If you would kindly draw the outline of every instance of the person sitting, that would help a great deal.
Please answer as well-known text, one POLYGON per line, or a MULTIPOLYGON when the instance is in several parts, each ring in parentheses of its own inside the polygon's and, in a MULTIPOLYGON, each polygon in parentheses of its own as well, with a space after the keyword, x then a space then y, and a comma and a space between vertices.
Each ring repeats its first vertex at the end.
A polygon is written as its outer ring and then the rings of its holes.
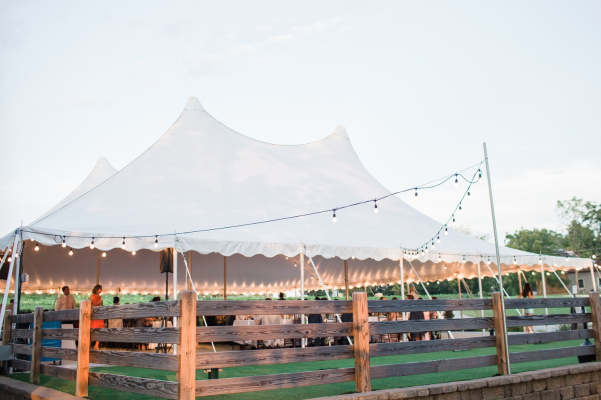
MULTIPOLYGON (((261 325, 282 325, 282 319, 280 315, 262 315, 260 316, 255 316, 255 321, 260 321, 261 325)), ((262 341, 265 347, 281 347, 281 339, 267 339, 262 341)), ((265 301, 271 301, 271 298, 266 298, 265 301)))
POLYGON ((63 295, 59 297, 56 301, 55 308, 56 311, 63 310, 76 309, 76 302, 74 298, 70 293, 70 289, 67 285, 62 288, 63 295))

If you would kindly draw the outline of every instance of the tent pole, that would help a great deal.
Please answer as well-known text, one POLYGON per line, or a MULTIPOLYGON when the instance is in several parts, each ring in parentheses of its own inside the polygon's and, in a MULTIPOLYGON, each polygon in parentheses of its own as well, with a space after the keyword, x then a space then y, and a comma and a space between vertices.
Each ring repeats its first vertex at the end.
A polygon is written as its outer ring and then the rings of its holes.
MULTIPOLYGON (((401 256, 400 262, 399 260, 400 274, 401 295, 401 300, 405 300, 404 279, 404 260, 401 256)), ((403 342, 407 342, 407 334, 403 332, 403 342)), ((406 320, 406 314, 404 311, 402 314, 403 320, 406 320)))
MULTIPOLYGON (((319 280, 323 290, 324 290, 329 301, 330 299, 331 301, 330 295, 329 297, 328 291, 316 267, 311 257, 308 256, 310 262, 319 280)), ((341 319, 339 315, 340 314, 335 314, 338 321, 338 323, 342 323, 341 319)), ((353 344, 351 340, 350 337, 347 336, 347 340, 348 340, 350 345, 354 345, 353 344)))
POLYGON ((227 300, 227 258, 228 257, 224 256, 224 300, 227 300))
MULTIPOLYGON (((189 250, 186 265, 187 273, 188 271, 186 282, 186 291, 190 291, 193 286, 192 277, 191 278, 192 266, 192 250, 189 250)), ((184 259, 186 259, 185 256, 184 259)))
MULTIPOLYGON (((479 261, 477 265, 478 279, 479 295, 480 299, 483 299, 482 283, 481 268, 480 263, 479 261)), ((484 310, 481 310, 481 317, 484 318, 484 310)), ((482 329, 482 335, 485 336, 485 329, 482 329)))
POLYGON ((101 250, 97 249, 96 266, 96 285, 99 285, 100 271, 100 251, 101 250))
POLYGON ((549 265, 549 267, 551 270, 562 284, 563 286, 566 290, 569 296, 571 297, 573 296, 572 294, 567 287, 563 281, 556 272, 554 268, 553 267, 549 265))
MULTIPOLYGON (((304 251, 301 244, 300 261, 300 269, 301 291, 300 293, 301 301, 304 301, 304 251)), ((301 347, 304 348, 306 343, 305 338, 301 338, 301 347)), ((305 314, 301 314, 301 324, 305 324, 305 314)))
MULTIPOLYGON (((485 264, 491 273, 493 278, 498 281, 497 277, 495 275, 492 271, 492 270, 488 264, 485 264)), ((505 289, 503 289, 503 291, 505 295, 505 297, 510 298, 510 297, 505 289)), ((517 308, 516 311, 520 317, 522 314, 517 308)))
MULTIPOLYGON (((417 278, 429 299, 432 300, 432 299, 429 293, 426 288, 421 279, 417 273, 411 262, 411 261, 408 260, 411 266, 413 271, 416 275, 417 278)), ((441 312, 437 312, 437 315, 438 313, 440 319, 443 319, 444 317, 442 313, 441 312)), ((451 339, 454 339, 454 337, 450 331, 447 331, 448 334, 451 339)))
POLYGON ((594 269, 592 265, 590 268, 592 281, 593 287, 593 291, 597 292, 597 286, 595 280, 594 269))
POLYGON ((348 275, 348 259, 345 259, 344 261, 345 279, 346 301, 347 300, 349 300, 349 294, 348 275))
MULTIPOLYGON (((0 313, 0 321, 4 321, 4 317, 7 305, 9 293, 11 279, 14 266, 15 258, 11 256, 11 260, 7 277, 5 289, 0 313)), ((8 256, 10 246, 8 246, 6 250, 2 260, 3 265, 8 256)), ((13 253, 17 245, 18 237, 16 234, 13 246, 13 253)), ((3 345, 7 345, 5 342, 3 345)))
MULTIPOLYGON (((461 278, 457 277, 458 291, 459 300, 463 299, 462 298, 460 279, 461 278)), ((460 310, 460 315, 462 319, 464 318, 463 311, 464 310, 460 310)))
MULTIPOLYGON (((173 293, 174 299, 177 299, 178 295, 177 287, 178 269, 178 254, 177 250, 174 245, 173 252, 174 256, 173 271, 173 293)), ((173 344, 173 354, 177 356, 177 344, 173 344)), ((173 327, 177 327, 177 317, 173 317, 173 327)), ((177 240, 177 236, 175 239, 177 240)))
MULTIPOLYGON (((19 254, 20 248, 24 243, 19 239, 16 246, 16 252, 14 247, 13 250, 13 256, 12 258, 15 262, 15 289, 13 311, 13 315, 18 315, 20 307, 21 279, 21 262, 19 254)), ((18 233, 17 236, 21 236, 18 233)))
POLYGON ((521 281, 521 276, 520 271, 519 269, 517 273, 518 279, 518 293, 520 293, 524 290, 523 289, 521 281))
MULTIPOLYGON (((546 283, 544 267, 544 263, 542 261, 541 264, 541 282, 543 290, 543 296, 546 300, 547 297, 546 288, 546 283)), ((548 308, 545 308, 545 314, 548 315, 548 308)), ((549 327, 548 325, 546 326, 547 332, 549 332, 549 327)))
MULTIPOLYGON (((492 190, 492 186, 490 176, 490 171, 486 143, 483 143, 488 184, 492 218, 495 243, 497 267, 498 269, 498 279, 501 296, 503 299, 503 288, 500 256, 496 223, 492 190)), ((506 325, 506 314, 504 300, 501 303, 501 311, 503 322, 503 326, 504 328, 502 333, 505 346, 505 359, 509 361, 509 350, 506 325)), ((507 362, 508 374, 511 374, 509 362, 507 362)))
MULTIPOLYGON (((192 287, 192 290, 196 293, 196 291, 194 283, 191 276, 191 272, 189 266, 188 268, 188 263, 185 256, 183 257, 187 275, 190 278, 190 282, 192 287)), ((176 237, 177 244, 180 245, 180 252, 182 249, 180 242, 179 244, 179 239, 176 237)), ((206 322, 206 320, 205 316, 202 316, 205 326, 208 326, 206 322)), ((215 346, 213 342, 211 342, 213 349, 214 353, 216 350, 215 346)), ((196 294, 196 295, 198 301, 198 294, 196 294)), ((182 256, 184 254, 182 250, 182 252, 182 256)), ((191 250, 190 253, 191 255, 191 250)))

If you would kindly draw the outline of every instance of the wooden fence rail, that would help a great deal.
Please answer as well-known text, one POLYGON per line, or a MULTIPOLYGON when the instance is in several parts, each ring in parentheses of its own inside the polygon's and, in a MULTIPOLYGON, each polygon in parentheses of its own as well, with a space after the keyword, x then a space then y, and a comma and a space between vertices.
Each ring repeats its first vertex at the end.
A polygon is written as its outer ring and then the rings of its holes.
POLYGON ((77 396, 88 396, 88 386, 96 386, 163 398, 192 400, 196 396, 205 396, 355 381, 355 390, 362 393, 371 389, 371 380, 375 379, 496 366, 500 373, 508 374, 510 364, 559 358, 594 355, 601 362, 601 300, 596 292, 585 298, 505 299, 495 292, 492 299, 415 301, 411 300, 367 301, 366 293, 354 293, 352 301, 197 301, 195 292, 180 292, 178 300, 118 306, 92 307, 89 301, 83 301, 79 310, 69 310, 44 312, 38 307, 33 314, 12 315, 8 311, 2 324, 4 344, 12 341, 12 353, 31 357, 30 361, 17 359, 11 361, 12 367, 30 372, 30 382, 39 383, 40 375, 47 375, 75 382, 77 396), (196 326, 196 316, 237 315, 278 315, 283 314, 351 314, 350 323, 243 326, 196 326), (337 360, 354 359, 354 367, 247 377, 202 380, 196 381, 196 371, 248 366, 337 360), (253 351, 222 351, 214 353, 196 353, 196 343, 278 339, 300 339, 350 336, 354 344, 323 347, 269 349, 253 351), (460 310, 493 310, 493 317, 478 318, 386 321, 369 322, 368 313, 379 314, 460 310), (370 343, 371 337, 426 332, 457 330, 493 329, 496 335, 456 339, 381 343, 370 343), (371 366, 371 357, 394 356, 474 349, 495 347, 494 354, 478 356, 371 366), (177 382, 123 376, 89 371, 89 362, 140 368, 158 369, 177 372, 177 382), (180 345, 178 354, 159 354, 89 349, 92 341, 135 343, 163 343, 180 345), (179 318, 178 327, 152 328, 90 328, 91 320, 147 318, 145 317, 179 318), (556 308, 585 307, 589 312, 566 314, 502 317, 501 310, 503 300, 506 308, 556 308), (591 322, 593 328, 564 331, 509 335, 505 344, 503 333, 508 327, 536 326, 570 324, 586 324, 591 322), (595 346, 577 346, 522 352, 510 352, 507 360, 505 346, 591 339, 595 341, 595 346), (77 350, 42 346, 42 339, 78 340, 77 350), (79 321, 78 329, 43 329, 42 321, 79 321), (40 363, 42 357, 78 361, 77 370, 40 363), (32 329, 15 329, 12 324, 31 324, 32 329))

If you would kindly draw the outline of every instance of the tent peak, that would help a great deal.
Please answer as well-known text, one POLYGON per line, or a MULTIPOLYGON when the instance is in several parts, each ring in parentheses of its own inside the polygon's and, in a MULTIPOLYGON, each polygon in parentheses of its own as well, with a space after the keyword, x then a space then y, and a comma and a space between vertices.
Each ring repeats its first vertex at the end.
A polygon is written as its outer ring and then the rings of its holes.
POLYGON ((184 110, 191 111, 196 110, 203 111, 204 109, 197 97, 190 97, 187 101, 184 110))
POLYGON ((346 130, 344 126, 340 125, 338 126, 337 126, 335 130, 331 135, 334 135, 339 136, 345 139, 349 140, 349 137, 346 130))
POLYGON ((109 162, 105 157, 99 157, 96 163, 95 168, 104 168, 108 167, 113 168, 109 162))

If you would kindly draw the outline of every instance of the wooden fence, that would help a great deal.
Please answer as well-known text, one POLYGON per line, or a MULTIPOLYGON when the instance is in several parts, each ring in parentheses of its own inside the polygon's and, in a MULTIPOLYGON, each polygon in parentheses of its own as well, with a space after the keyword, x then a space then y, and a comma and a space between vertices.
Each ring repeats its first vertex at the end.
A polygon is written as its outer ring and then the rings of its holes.
POLYGON ((3 324, 3 343, 9 343, 11 339, 31 339, 31 345, 13 344, 13 353, 31 355, 31 361, 11 360, 13 367, 30 371, 31 383, 39 383, 40 373, 76 382, 76 396, 87 396, 89 385, 172 399, 192 399, 196 396, 215 395, 354 381, 357 392, 371 391, 371 379, 376 379, 493 366, 497 365, 499 373, 507 375, 510 364, 567 357, 593 355, 601 362, 601 303, 598 293, 591 293, 589 298, 512 299, 504 301, 507 308, 547 308, 588 307, 590 313, 506 317, 505 322, 501 316, 502 298, 497 292, 492 299, 458 300, 409 300, 367 301, 366 293, 353 293, 353 301, 207 301, 197 302, 195 292, 180 292, 178 300, 161 302, 91 308, 89 301, 83 301, 79 310, 44 312, 39 306, 33 314, 8 315, 3 324), (339 314, 352 313, 353 321, 345 323, 196 327, 196 316, 308 314, 339 314), (337 360, 354 358, 354 367, 234 378, 196 380, 196 371, 258 365, 337 360), (222 351, 214 353, 196 353, 196 343, 278 339, 299 339, 352 336, 353 345, 288 348, 247 351, 222 351), (511 352, 507 361, 502 332, 508 327, 551 325, 594 322, 592 329, 508 335, 508 346, 594 338, 594 346, 575 346, 524 352, 511 352), (495 328, 495 336, 404 342, 370 343, 371 336, 423 332, 495 328), (414 311, 444 311, 493 310, 493 317, 475 318, 368 322, 368 313, 408 313, 414 311), (470 357, 370 366, 370 358, 375 357, 475 349, 495 346, 496 354, 470 357), (165 381, 93 372, 89 371, 89 362, 114 365, 177 371, 177 382, 165 381), (146 328, 90 329, 90 320, 142 318, 147 317, 178 317, 178 327, 146 328), (178 344, 178 354, 155 354, 138 352, 90 350, 90 341, 139 343, 144 342, 178 344), (78 340, 77 350, 41 346, 41 339, 78 340), (40 363, 41 356, 78 361, 77 370, 40 363), (42 321, 68 321, 79 320, 79 329, 42 329, 42 321), (33 329, 11 329, 12 323, 32 323, 33 329))

